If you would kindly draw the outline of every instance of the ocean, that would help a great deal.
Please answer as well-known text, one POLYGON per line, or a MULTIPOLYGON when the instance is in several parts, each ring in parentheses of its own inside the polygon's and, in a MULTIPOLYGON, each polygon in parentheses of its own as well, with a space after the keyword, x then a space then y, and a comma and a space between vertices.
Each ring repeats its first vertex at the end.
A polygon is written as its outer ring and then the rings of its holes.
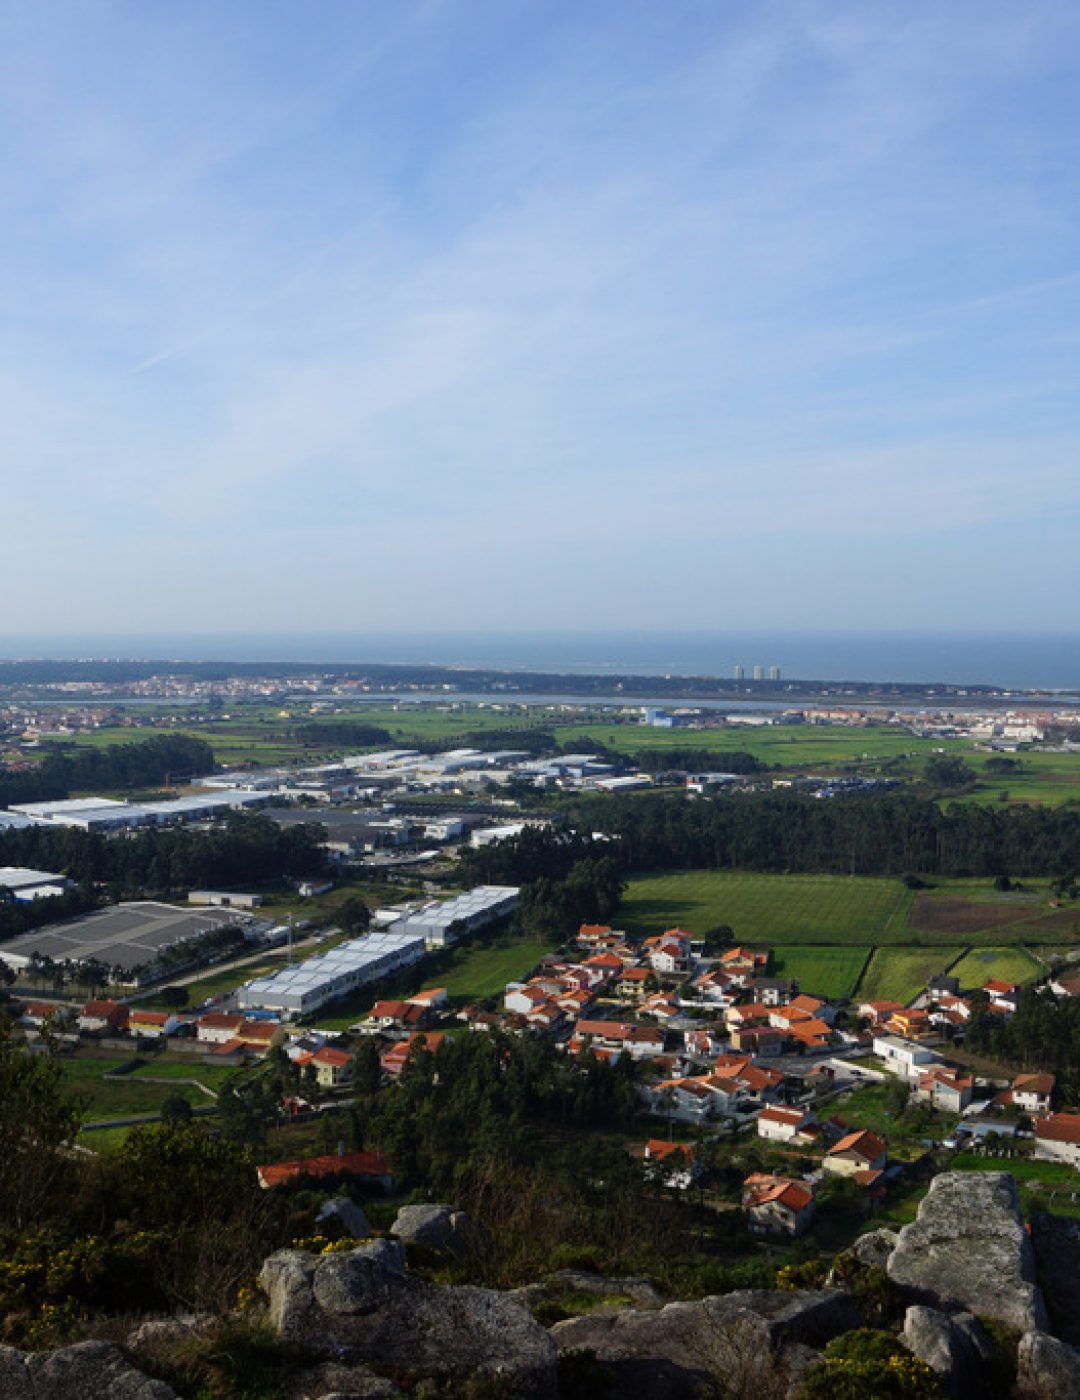
POLYGON ((0 658, 98 658, 420 664, 584 674, 699 675, 730 677, 739 664, 751 678, 754 666, 778 666, 784 679, 982 684, 1021 689, 1080 690, 1080 633, 851 633, 771 631, 732 633, 618 631, 579 633, 283 633, 191 635, 0 637, 0 658))

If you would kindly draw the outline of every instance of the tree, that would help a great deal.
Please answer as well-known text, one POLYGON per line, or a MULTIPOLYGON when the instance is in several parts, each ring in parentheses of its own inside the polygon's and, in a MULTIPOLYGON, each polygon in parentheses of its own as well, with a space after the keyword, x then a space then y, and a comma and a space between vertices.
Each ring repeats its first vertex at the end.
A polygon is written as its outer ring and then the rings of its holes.
POLYGON ((190 995, 187 987, 175 985, 168 985, 161 989, 159 996, 163 1004, 170 1009, 178 1010, 183 1008, 189 1003, 190 995))
POLYGON ((358 1097, 365 1101, 373 1100, 378 1094, 383 1080, 378 1045, 373 1037, 366 1036, 361 1039, 353 1058, 352 1073, 353 1087, 358 1097))
POLYGON ((177 1092, 173 1092, 166 1096, 161 1106, 161 1119, 164 1124, 176 1125, 189 1122, 193 1115, 191 1106, 183 1095, 177 1092))
POLYGON ((370 910, 364 901, 354 894, 344 901, 338 911, 338 921, 344 930, 351 933, 361 933, 367 930, 370 924, 371 916, 370 910))
POLYGON ((75 1140, 84 1103, 66 1088, 61 1064, 50 1055, 24 1053, 13 1044, 7 1034, 0 1028, 0 1163, 0 1219, 21 1229, 46 1213, 50 1205, 61 1197, 73 1164, 67 1145, 75 1140))

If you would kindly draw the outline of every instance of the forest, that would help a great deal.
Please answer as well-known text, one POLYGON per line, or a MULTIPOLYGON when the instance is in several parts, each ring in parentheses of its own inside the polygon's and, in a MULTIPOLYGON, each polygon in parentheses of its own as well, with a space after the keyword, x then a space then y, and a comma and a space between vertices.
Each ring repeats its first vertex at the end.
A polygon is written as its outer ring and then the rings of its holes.
POLYGON ((41 762, 23 768, 0 770, 0 806, 66 798, 73 792, 134 790, 154 787, 210 773, 214 766, 214 754, 209 744, 202 740, 179 734, 159 735, 137 742, 66 752, 58 747, 52 749, 41 762))
POLYGON ((121 839, 61 826, 39 826, 0 832, 0 864, 63 872, 78 884, 104 884, 113 898, 135 893, 267 884, 286 878, 318 874, 326 868, 325 829, 312 823, 282 828, 262 815, 232 813, 208 829, 167 828, 142 830, 121 839))

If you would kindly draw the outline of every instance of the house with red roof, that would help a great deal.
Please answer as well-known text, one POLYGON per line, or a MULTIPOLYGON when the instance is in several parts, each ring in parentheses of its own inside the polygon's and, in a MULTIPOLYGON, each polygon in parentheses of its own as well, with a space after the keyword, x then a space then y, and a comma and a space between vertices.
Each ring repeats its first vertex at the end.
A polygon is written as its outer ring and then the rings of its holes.
POLYGON ((352 1076, 352 1056, 347 1052, 325 1044, 316 1051, 299 1057, 295 1062, 300 1070, 312 1069, 319 1085, 326 1088, 338 1088, 348 1083, 352 1076))
POLYGON ((1072 1168, 1080 1169, 1080 1113, 1062 1113, 1052 1113, 1035 1121, 1035 1156, 1042 1159, 1067 1162, 1072 1168))
POLYGON ((783 1235, 793 1237, 800 1235, 809 1227, 817 1208, 812 1185, 807 1181, 764 1173, 753 1173, 744 1180, 742 1202, 748 1226, 755 1233, 783 1235))
POLYGON ((869 1130, 857 1130, 839 1139, 824 1157, 822 1164, 825 1171, 835 1174, 856 1177, 861 1173, 882 1170, 886 1164, 887 1156, 885 1141, 869 1130))
POLYGON ((775 1105, 762 1109, 757 1120, 757 1135, 765 1140, 804 1145, 813 1141, 819 1130, 814 1114, 804 1108, 775 1105))
POLYGON ((196 1024, 196 1040, 212 1045, 223 1044, 234 1039, 239 1028, 245 1023, 244 1013, 208 1012, 200 1016, 196 1024))
POLYGON ((994 1012, 1007 1018, 1013 1014, 1017 1007, 1021 990, 1020 985, 997 979, 991 979, 984 984, 983 989, 989 997, 989 1009, 994 1012))
POLYGON ((644 1159, 664 1185, 677 1189, 688 1189, 701 1174, 702 1168, 692 1145, 682 1144, 655 1139, 651 1139, 645 1144, 644 1159))
POLYGON ((376 1001, 365 1019, 365 1029, 369 1028, 385 1035, 403 1036, 428 1024, 431 1017, 430 1007, 425 1003, 414 1000, 383 999, 376 1001))
POLYGON ((266 1190, 302 1178, 310 1177, 315 1179, 341 1176, 347 1176, 387 1193, 393 1186, 391 1171, 386 1157, 380 1152, 341 1152, 266 1165, 256 1168, 260 1185, 266 1190))
POLYGON ((181 1021, 174 1013, 153 1011, 141 1008, 133 1007, 130 1011, 128 1023, 129 1033, 144 1039, 160 1039, 173 1034, 180 1028, 181 1021))
POLYGON ((1056 1083, 1055 1076, 1050 1073, 1031 1073, 1018 1075, 1013 1081, 1011 1093, 1012 1103, 1023 1112, 1035 1117, 1049 1115, 1056 1083))
POLYGON ((131 1010, 126 1004, 111 1000, 91 1000, 86 1002, 78 1016, 77 1023, 80 1033, 102 1035, 109 1034, 119 1034, 127 1029, 131 1010))
POLYGON ((950 1066, 936 1065, 920 1075, 913 1092, 915 1098, 945 1112, 960 1114, 970 1103, 974 1086, 974 1077, 950 1066))
POLYGON ((384 1072, 395 1077, 401 1073, 414 1049, 424 1049, 433 1053, 446 1036, 444 1032, 412 1032, 406 1039, 398 1041, 380 1056, 380 1064, 384 1072))

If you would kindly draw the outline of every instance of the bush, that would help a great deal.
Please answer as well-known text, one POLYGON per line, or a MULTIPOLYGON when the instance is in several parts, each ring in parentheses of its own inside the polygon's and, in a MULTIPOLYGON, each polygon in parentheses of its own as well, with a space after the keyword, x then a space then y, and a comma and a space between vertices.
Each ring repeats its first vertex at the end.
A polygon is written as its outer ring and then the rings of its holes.
POLYGON ((806 1372, 799 1400, 944 1400, 946 1393, 933 1371, 909 1353, 887 1332, 862 1327, 847 1333, 829 1343, 825 1350, 823 1362, 806 1372))

